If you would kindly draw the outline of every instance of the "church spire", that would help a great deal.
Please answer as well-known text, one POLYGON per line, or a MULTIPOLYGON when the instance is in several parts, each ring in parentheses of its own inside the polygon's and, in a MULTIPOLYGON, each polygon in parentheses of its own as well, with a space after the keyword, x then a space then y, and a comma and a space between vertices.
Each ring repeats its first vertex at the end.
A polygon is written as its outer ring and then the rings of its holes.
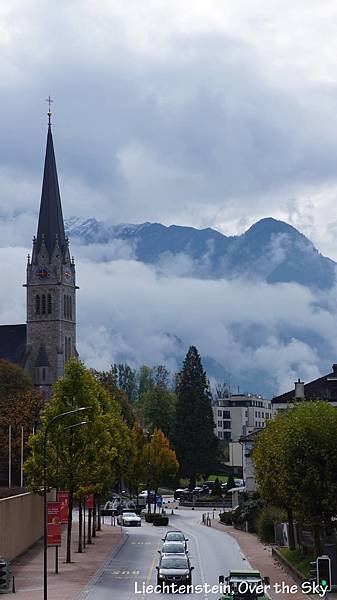
POLYGON ((46 246, 50 257, 57 239, 63 253, 66 243, 65 234, 57 172, 50 121, 50 106, 48 115, 49 119, 45 160, 41 200, 37 236, 37 247, 39 251, 43 240, 46 246))

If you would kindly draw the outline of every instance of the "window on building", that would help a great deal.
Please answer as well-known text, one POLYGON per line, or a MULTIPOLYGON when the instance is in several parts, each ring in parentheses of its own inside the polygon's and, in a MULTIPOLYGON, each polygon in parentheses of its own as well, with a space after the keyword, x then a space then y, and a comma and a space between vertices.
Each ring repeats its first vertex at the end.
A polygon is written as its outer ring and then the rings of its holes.
POLYGON ((38 295, 36 295, 35 300, 35 310, 36 314, 40 314, 40 296, 38 295))
POLYGON ((231 417, 231 414, 229 410, 224 410, 223 413, 223 418, 228 419, 232 418, 231 417))
POLYGON ((69 297, 69 316, 71 320, 72 318, 72 299, 70 295, 69 297))
POLYGON ((48 314, 51 314, 52 312, 52 299, 51 294, 48 294, 47 299, 47 310, 48 314))
POLYGON ((45 368, 43 368, 42 371, 42 380, 45 381, 45 368))
POLYGON ((226 429, 230 429, 231 427, 231 421, 223 421, 223 428, 226 429))
POLYGON ((220 410, 218 410, 218 417, 222 417, 222 411, 220 410))
POLYGON ((42 314, 45 314, 46 312, 46 297, 43 293, 42 298, 42 311, 41 309, 42 314))
POLYGON ((221 428, 222 426, 222 421, 220 420, 218 420, 218 427, 221 428))
POLYGON ((221 438, 223 438, 223 432, 221 431, 218 432, 218 437, 221 438))
POLYGON ((66 295, 64 295, 64 316, 66 319, 66 295))
POLYGON ((231 432, 225 431, 223 433, 223 439, 225 439, 230 440, 231 438, 231 432))

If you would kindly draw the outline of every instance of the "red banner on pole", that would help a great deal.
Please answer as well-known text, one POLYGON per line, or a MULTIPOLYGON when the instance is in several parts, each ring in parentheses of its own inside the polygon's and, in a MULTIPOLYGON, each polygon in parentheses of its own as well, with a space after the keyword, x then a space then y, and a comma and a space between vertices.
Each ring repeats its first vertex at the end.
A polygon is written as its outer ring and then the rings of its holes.
POLYGON ((94 494, 90 494, 85 497, 85 507, 88 509, 93 509, 94 507, 94 494))
POLYGON ((59 491, 58 493, 58 497, 60 504, 60 520, 61 524, 64 524, 68 522, 68 510, 69 496, 69 492, 67 491, 59 491))
POLYGON ((48 546, 61 546, 61 534, 60 511, 60 502, 48 502, 47 505, 47 542, 48 546))

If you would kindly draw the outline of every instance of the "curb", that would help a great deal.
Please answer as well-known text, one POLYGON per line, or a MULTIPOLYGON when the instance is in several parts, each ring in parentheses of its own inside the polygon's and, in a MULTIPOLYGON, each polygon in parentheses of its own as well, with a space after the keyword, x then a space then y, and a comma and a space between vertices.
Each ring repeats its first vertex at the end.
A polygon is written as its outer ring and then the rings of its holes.
POLYGON ((107 557, 103 564, 96 572, 89 581, 86 586, 84 590, 83 590, 76 596, 76 600, 86 600, 87 596, 91 591, 95 583, 97 582, 111 560, 111 559, 115 558, 122 548, 128 539, 128 535, 123 532, 121 538, 117 545, 113 550, 111 554, 107 557))
POLYGON ((282 555, 276 548, 272 548, 272 554, 281 565, 285 567, 286 572, 294 578, 296 582, 301 584, 305 579, 304 575, 295 567, 284 557, 282 555))

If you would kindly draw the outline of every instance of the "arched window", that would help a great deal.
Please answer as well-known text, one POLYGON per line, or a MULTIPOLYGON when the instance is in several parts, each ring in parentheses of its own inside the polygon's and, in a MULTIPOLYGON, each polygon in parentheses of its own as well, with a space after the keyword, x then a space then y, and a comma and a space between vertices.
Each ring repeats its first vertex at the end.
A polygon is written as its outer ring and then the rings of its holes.
POLYGON ((42 314, 46 314, 46 297, 43 293, 42 298, 42 314))
POLYGON ((66 295, 64 295, 64 316, 66 319, 66 295))
POLYGON ((48 294, 47 301, 47 310, 48 314, 51 314, 52 312, 52 299, 51 294, 48 294))
POLYGON ((65 354, 65 364, 68 360, 68 350, 67 337, 65 337, 64 356, 65 354))
POLYGON ((45 381, 45 368, 43 368, 42 371, 42 380, 45 381))
POLYGON ((68 341, 68 359, 72 358, 71 357, 71 339, 69 336, 68 341))
POLYGON ((40 314, 40 296, 38 295, 36 295, 35 300, 35 310, 36 314, 40 314))
POLYGON ((69 297, 69 314, 71 320, 72 318, 72 299, 70 295, 69 297))

